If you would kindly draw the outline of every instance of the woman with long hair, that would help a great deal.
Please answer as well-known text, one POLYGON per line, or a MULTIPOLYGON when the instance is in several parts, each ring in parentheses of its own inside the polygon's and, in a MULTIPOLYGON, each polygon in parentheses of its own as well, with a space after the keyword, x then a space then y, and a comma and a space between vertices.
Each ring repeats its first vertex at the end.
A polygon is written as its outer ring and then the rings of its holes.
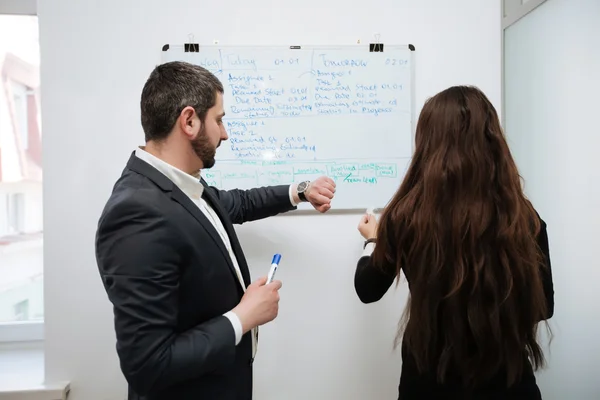
POLYGON ((373 215, 363 215, 358 228, 366 242, 355 275, 355 290, 363 303, 377 302, 402 274, 407 278, 410 294, 398 335, 402 340, 402 372, 399 388, 399 400, 462 399, 542 399, 533 372, 545 363, 544 354, 537 338, 538 323, 552 317, 554 308, 554 295, 546 225, 523 192, 520 177, 501 128, 495 108, 484 94, 475 87, 459 86, 444 90, 426 102, 419 116, 412 160, 402 184, 382 213, 379 223, 373 215))

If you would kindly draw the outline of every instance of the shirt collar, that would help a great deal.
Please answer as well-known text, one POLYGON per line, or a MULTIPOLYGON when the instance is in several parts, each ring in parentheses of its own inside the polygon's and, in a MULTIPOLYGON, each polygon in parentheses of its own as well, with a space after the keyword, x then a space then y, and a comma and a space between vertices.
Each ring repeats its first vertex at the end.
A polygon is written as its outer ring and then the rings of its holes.
POLYGON ((163 174, 177 186, 189 197, 195 200, 199 200, 203 193, 204 187, 200 181, 200 170, 195 177, 167 163, 146 151, 141 145, 135 151, 135 155, 140 159, 146 162, 163 174))

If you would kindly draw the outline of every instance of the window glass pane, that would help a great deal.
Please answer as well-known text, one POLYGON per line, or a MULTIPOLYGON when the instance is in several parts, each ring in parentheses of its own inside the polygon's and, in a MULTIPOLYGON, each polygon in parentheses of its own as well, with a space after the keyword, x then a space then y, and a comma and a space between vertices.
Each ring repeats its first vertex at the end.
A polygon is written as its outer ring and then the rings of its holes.
POLYGON ((29 88, 25 85, 21 83, 12 81, 11 84, 12 97, 14 109, 15 125, 18 134, 18 138, 20 141, 20 145, 23 150, 27 150, 28 138, 28 92, 29 88))
POLYGON ((43 295, 43 244, 41 124, 40 120, 39 97, 40 89, 38 23, 36 16, 13 15, 0 15, 0 324, 10 322, 44 320, 43 295))

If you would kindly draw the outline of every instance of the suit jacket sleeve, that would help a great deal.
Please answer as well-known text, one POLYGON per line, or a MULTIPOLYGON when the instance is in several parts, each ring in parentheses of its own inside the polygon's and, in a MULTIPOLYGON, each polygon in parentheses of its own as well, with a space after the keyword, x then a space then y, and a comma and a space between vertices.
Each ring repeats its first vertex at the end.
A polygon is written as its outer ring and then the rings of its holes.
POLYGON ((296 209, 297 207, 293 205, 289 195, 290 185, 279 185, 243 190, 238 189, 228 190, 219 190, 213 187, 207 186, 206 189, 211 191, 218 199, 230 217, 233 224, 240 224, 265 218, 296 209))
POLYGON ((235 353, 235 334, 230 322, 225 316, 218 316, 186 331, 178 332, 177 328, 180 269, 184 263, 186 249, 178 248, 177 231, 162 213, 152 208, 140 197, 136 200, 129 199, 111 207, 100 221, 96 238, 96 254, 101 277, 106 291, 114 309, 114 321, 121 368, 129 384, 140 395, 164 389, 174 384, 228 367, 234 363, 235 353))

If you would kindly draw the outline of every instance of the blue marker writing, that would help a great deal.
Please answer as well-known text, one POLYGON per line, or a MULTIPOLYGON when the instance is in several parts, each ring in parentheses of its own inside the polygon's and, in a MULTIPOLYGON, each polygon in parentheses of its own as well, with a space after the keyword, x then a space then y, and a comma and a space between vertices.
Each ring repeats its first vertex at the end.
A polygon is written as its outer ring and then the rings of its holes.
POLYGON ((281 259, 281 255, 276 253, 273 257, 270 270, 268 276, 266 284, 270 284, 273 280, 278 267, 278 265, 281 259))

